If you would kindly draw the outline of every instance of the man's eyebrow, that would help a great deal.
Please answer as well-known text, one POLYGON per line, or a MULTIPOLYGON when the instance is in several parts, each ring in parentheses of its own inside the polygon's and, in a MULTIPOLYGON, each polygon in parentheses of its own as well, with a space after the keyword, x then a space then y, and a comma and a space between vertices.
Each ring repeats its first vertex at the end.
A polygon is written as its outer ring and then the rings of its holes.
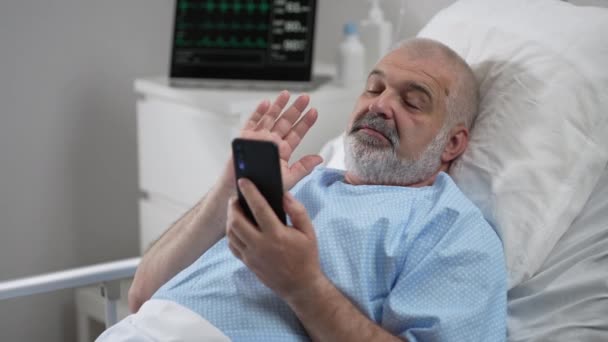
MULTIPOLYGON (((428 87, 418 82, 413 81, 409 81, 404 84, 406 89, 409 90, 407 91, 412 90, 420 92, 427 96, 430 101, 431 101, 435 98, 432 96, 432 92, 428 89, 428 87)), ((385 72, 379 69, 373 69, 370 73, 368 77, 369 78, 375 75, 381 77, 381 78, 385 78, 386 76, 385 72)))
POLYGON ((368 78, 374 75, 375 75, 379 76, 383 78, 385 77, 385 73, 381 70, 377 69, 373 69, 368 76, 368 78))

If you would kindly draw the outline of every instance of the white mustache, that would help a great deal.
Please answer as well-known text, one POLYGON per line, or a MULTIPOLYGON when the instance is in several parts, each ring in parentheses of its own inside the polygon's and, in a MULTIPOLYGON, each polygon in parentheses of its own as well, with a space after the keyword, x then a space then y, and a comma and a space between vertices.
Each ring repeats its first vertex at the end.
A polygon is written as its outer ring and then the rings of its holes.
POLYGON ((381 118, 379 114, 375 113, 369 113, 360 117, 354 121, 351 130, 348 134, 352 134, 361 129, 365 127, 368 127, 377 131, 382 134, 390 141, 393 146, 399 146, 399 137, 397 133, 395 128, 387 124, 385 119, 381 118))

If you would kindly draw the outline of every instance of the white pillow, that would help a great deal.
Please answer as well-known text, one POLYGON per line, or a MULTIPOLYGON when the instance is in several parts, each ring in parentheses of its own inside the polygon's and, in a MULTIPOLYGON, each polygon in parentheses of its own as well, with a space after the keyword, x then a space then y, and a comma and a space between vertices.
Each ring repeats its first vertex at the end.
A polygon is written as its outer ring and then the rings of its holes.
MULTIPOLYGON (((539 268, 553 247, 570 225, 588 198, 608 160, 608 52, 608 9, 581 7, 553 0, 461 0, 438 13, 418 35, 441 41, 459 53, 472 67, 480 83, 481 100, 480 113, 471 135, 469 148, 450 171, 460 188, 481 210, 500 235, 504 244, 511 287, 532 276, 539 268)), ((342 153, 340 137, 329 145, 342 153)), ((343 162, 335 162, 332 157, 328 162, 343 168, 343 162)))
POLYGON ((334 169, 345 170, 345 160, 344 137, 344 132, 342 134, 334 138, 326 143, 322 148, 319 154, 323 159, 323 166, 334 169))
POLYGON ((555 0, 462 0, 438 13, 418 35, 441 41, 455 50, 472 66, 480 83, 481 110, 472 133, 470 147, 450 172, 465 194, 480 207, 488 221, 497 229, 504 242, 511 287, 532 276, 539 268, 549 253, 580 211, 598 180, 608 160, 608 9, 581 7, 555 0))

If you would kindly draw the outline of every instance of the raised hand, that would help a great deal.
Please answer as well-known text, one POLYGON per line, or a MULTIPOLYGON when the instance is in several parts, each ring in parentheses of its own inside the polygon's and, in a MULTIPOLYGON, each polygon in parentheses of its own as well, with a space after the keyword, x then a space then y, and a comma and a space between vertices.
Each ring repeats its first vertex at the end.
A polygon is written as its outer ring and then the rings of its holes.
MULTIPOLYGON (((289 92, 283 90, 272 104, 268 101, 262 101, 245 124, 239 135, 239 138, 271 141, 278 145, 279 151, 283 184, 285 191, 289 189, 301 179, 312 171, 316 166, 322 162, 322 158, 317 155, 307 155, 290 165, 289 160, 293 152, 315 122, 318 116, 316 109, 312 108, 302 115, 309 103, 309 96, 305 94, 299 96, 290 107, 284 110, 290 98, 289 92)), ((232 160, 230 160, 225 175, 225 181, 234 184, 234 172, 232 168, 232 160)))

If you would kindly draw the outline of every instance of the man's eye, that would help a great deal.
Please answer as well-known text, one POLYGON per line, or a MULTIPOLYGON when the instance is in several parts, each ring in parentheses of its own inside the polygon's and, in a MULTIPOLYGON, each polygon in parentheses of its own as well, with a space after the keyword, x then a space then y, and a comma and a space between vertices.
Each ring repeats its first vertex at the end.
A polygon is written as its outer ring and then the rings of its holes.
POLYGON ((415 110, 420 110, 420 108, 411 102, 406 100, 404 100, 405 105, 415 110))
POLYGON ((381 90, 373 88, 370 88, 365 91, 371 94, 380 94, 381 92, 381 90))

